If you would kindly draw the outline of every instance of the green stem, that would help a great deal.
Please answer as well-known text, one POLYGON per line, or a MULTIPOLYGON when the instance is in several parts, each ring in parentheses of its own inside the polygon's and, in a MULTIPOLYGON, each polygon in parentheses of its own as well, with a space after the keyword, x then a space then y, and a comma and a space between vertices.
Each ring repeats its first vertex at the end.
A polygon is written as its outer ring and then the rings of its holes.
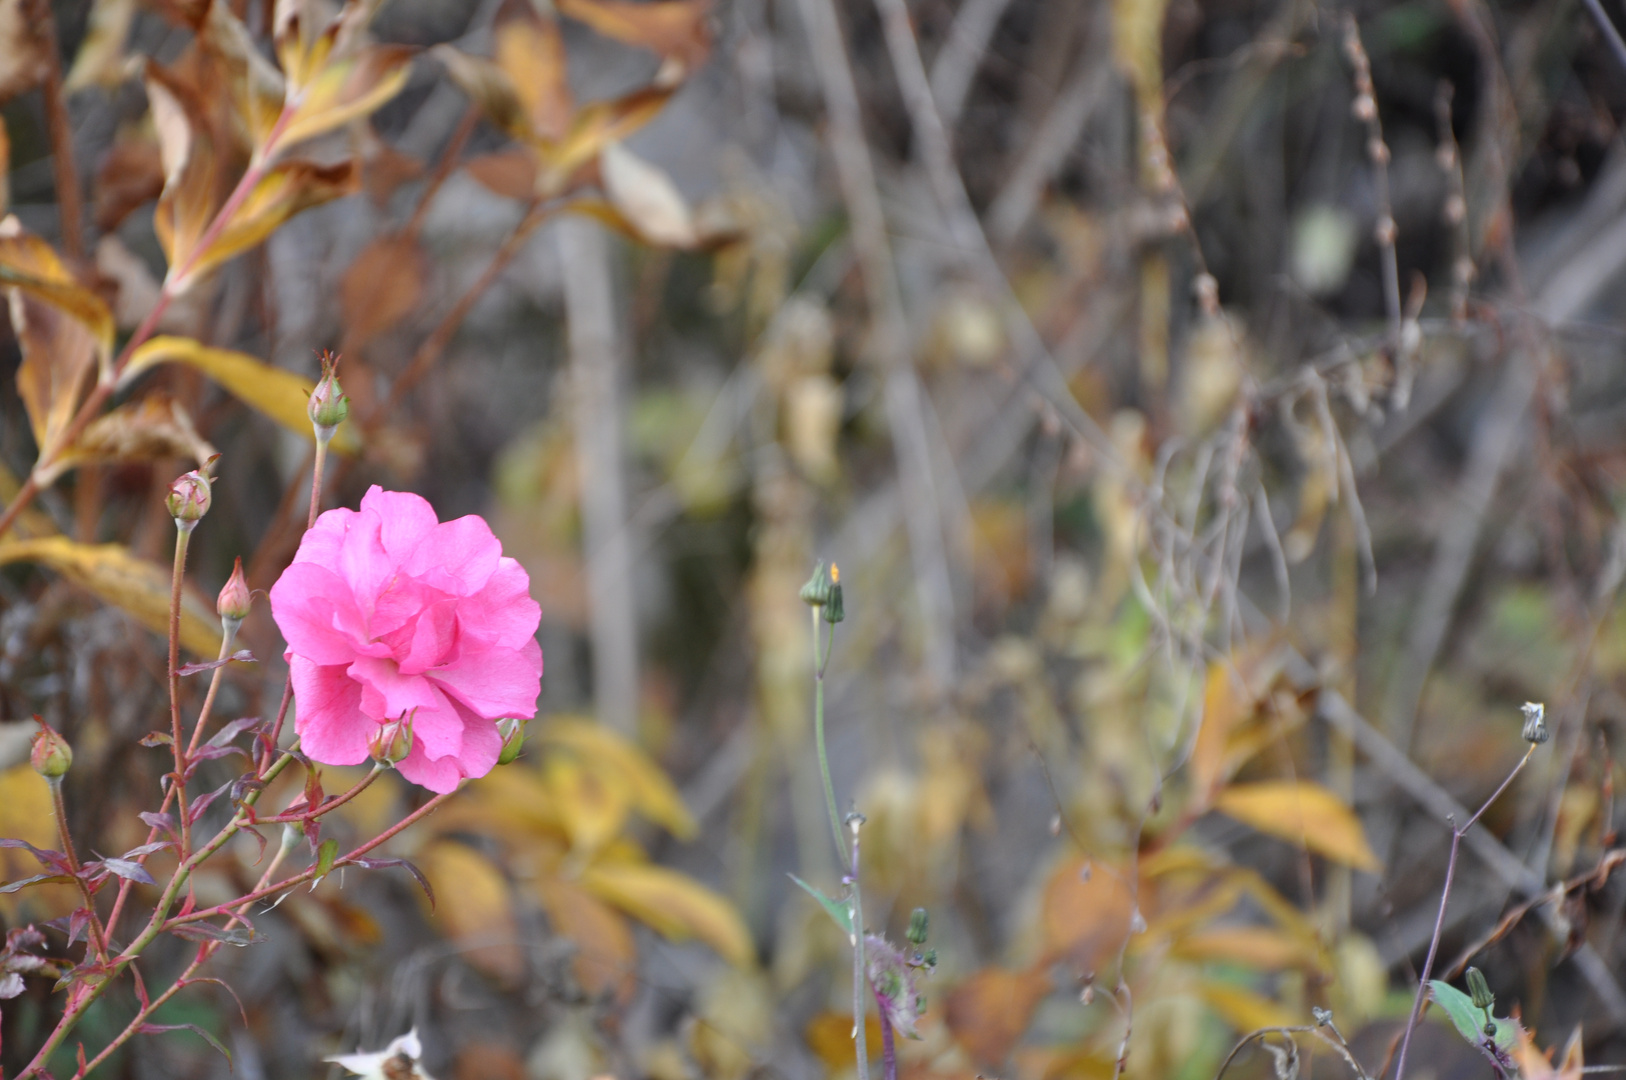
POLYGON ((853 929, 852 940, 854 962, 853 967, 854 1035, 858 1080, 869 1080, 866 1040, 866 987, 867 981, 862 900, 859 880, 860 860, 859 830, 864 820, 862 815, 854 814, 849 819, 852 834, 851 851, 851 874, 849 883, 851 888, 853 929))
MULTIPOLYGON (((821 617, 819 607, 811 606, 815 696, 814 718, 816 749, 831 828, 839 862, 847 860, 848 854, 843 834, 828 761, 825 732, 824 679, 828 648, 821 655, 820 638, 821 617)), ((833 647, 833 626, 830 641, 833 647)))

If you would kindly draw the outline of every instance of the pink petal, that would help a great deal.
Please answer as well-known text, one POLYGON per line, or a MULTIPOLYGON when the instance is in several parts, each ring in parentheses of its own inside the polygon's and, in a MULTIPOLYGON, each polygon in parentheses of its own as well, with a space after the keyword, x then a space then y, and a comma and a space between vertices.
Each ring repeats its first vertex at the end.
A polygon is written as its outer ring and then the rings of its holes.
POLYGON ((364 624, 345 582, 328 569, 311 562, 296 562, 289 565, 270 590, 272 614, 291 651, 318 664, 344 664, 354 657, 357 644, 366 641, 364 624))
POLYGON ((426 535, 402 567, 407 574, 436 588, 461 596, 474 594, 484 587, 498 567, 501 556, 501 546, 486 522, 477 516, 469 515, 437 526, 426 535))
POLYGON ((529 718, 534 716, 540 689, 542 662, 540 646, 533 638, 517 649, 489 648, 477 651, 466 651, 459 664, 427 673, 427 680, 439 684, 475 713, 492 720, 505 717, 529 718))
POLYGON ((530 596, 530 576, 516 560, 505 557, 499 560, 498 568, 479 592, 463 599, 458 609, 463 632, 489 644, 517 647, 527 640, 533 638, 540 623, 541 606, 530 596))
POLYGON ((361 712, 362 687, 347 675, 343 667, 317 665, 289 651, 287 657, 295 696, 295 729, 300 737, 302 751, 314 761, 334 766, 359 764, 369 757, 368 742, 375 726, 361 712))
POLYGON ((442 794, 454 791, 465 775, 454 757, 430 759, 416 743, 408 756, 397 765, 397 769, 406 779, 431 791, 442 794))
POLYGON ((361 707, 364 713, 375 721, 399 718, 414 710, 435 710, 441 707, 442 700, 427 680, 417 676, 405 676, 401 674, 395 661, 387 658, 358 657, 346 669, 349 677, 362 687, 361 707))

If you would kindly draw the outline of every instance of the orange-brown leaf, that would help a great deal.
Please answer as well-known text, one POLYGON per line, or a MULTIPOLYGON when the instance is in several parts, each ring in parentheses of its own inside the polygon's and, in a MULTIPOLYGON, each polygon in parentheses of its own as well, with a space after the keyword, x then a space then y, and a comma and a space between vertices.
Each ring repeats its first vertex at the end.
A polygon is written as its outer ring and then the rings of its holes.
POLYGON ((595 996, 610 990, 624 1004, 635 989, 636 946, 631 931, 624 917, 574 882, 549 876, 536 879, 537 895, 556 933, 568 939, 576 946, 573 967, 578 981, 588 993, 595 996))
POLYGON ((495 63, 508 77, 534 131, 545 139, 558 139, 567 132, 574 109, 574 101, 569 85, 564 44, 556 20, 540 15, 531 4, 507 5, 495 29, 495 63))
POLYGON ((45 81, 50 69, 49 56, 50 38, 41 24, 42 19, 51 17, 50 5, 39 0, 0 0, 0 104, 26 92, 45 81))
POLYGON ((1029 1025, 1036 1007, 1052 989, 1049 978, 1040 968, 1020 973, 989 967, 974 974, 959 985, 948 997, 945 1007, 947 1025, 955 1040, 975 1061, 990 1068, 999 1069, 1029 1025))
MULTIPOLYGON (((851 1014, 826 1011, 817 1014, 808 1021, 803 1033, 807 1045, 834 1075, 843 1070, 853 1070, 856 1064, 853 1018, 851 1014)), ((865 1014, 866 1047, 872 1049, 880 1046, 882 1038, 879 1017, 873 1014, 865 1014)))
POLYGON ((705 61, 710 49, 710 36, 707 24, 711 0, 666 0, 654 3, 635 3, 624 0, 556 0, 561 13, 585 23, 601 34, 631 45, 647 49, 680 64, 684 75, 691 73, 705 61))
POLYGON ((436 45, 429 53, 444 66, 449 77, 482 111, 491 123, 517 140, 533 144, 539 137, 532 124, 524 102, 514 81, 503 68, 489 60, 464 53, 448 45, 436 45))
POLYGON ((529 200, 536 193, 537 169, 534 154, 524 150, 511 149, 478 156, 469 160, 464 166, 472 178, 496 194, 518 200, 529 200))
POLYGON ((545 141, 538 145, 538 151, 546 168, 540 185, 542 194, 557 194, 565 189, 577 171, 594 160, 609 142, 624 139, 649 122, 664 106, 673 92, 671 88, 653 87, 636 91, 613 100, 595 102, 578 111, 567 135, 557 142, 545 141))
POLYGON ((428 272, 428 260, 414 238, 404 236, 384 235, 374 240, 357 255, 341 282, 340 299, 345 321, 344 353, 353 352, 379 334, 389 329, 419 306, 428 272))
POLYGON ((1065 862, 1054 871, 1046 885, 1041 903, 1041 923, 1045 957, 1055 960, 1065 960, 1084 971, 1096 971, 1121 948, 1128 934, 1134 910, 1134 899, 1117 868, 1076 857, 1065 862))

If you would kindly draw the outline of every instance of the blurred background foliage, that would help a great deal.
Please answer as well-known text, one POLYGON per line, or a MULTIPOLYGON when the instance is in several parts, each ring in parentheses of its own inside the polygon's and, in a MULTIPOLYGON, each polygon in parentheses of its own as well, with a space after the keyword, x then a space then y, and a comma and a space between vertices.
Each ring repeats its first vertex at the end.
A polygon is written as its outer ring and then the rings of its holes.
MULTIPOLYGON (((310 463, 301 414, 320 348, 340 349, 355 416, 329 472, 328 504, 352 506, 370 483, 423 492, 443 517, 483 513, 532 575, 548 672, 528 749, 395 843, 433 887, 433 906, 403 874, 353 875, 295 895, 256 921, 270 940, 216 961, 237 994, 189 992, 161 1019, 211 1030, 247 1077, 311 1076, 318 1055, 380 1046, 415 1023, 436 1077, 837 1077, 853 1069, 845 941, 786 874, 837 890, 810 735, 811 641, 798 589, 819 558, 840 564, 848 598, 829 673, 831 757, 839 799, 864 811, 869 924, 899 940, 911 907, 929 907, 939 964, 904 1076, 1206 1079, 1241 1034, 1329 1010, 1372 1076, 1392 1049, 1434 921, 1453 804, 1477 806, 1521 755, 1518 704, 1545 700, 1555 736, 1468 843, 1440 956, 1456 973, 1469 954, 1547 1047, 1579 1030, 1589 1062, 1626 1054, 1614 756, 1626 718, 1624 345, 1626 64, 1587 5, 1561 0, 1279 0, 554 0, 390 0, 371 19, 368 82, 334 90, 334 117, 208 272, 174 297, 113 398, 119 406, 0 545, 0 833, 45 844, 53 834, 45 788, 22 761, 35 712, 73 739, 72 827, 105 852, 134 846, 163 765, 139 741, 164 712, 162 616, 168 528, 160 493, 193 459, 222 454, 214 507, 192 544, 197 596, 212 595, 239 554, 264 589, 297 545, 310 463)), ((319 25, 327 7, 252 0, 0 0, 6 267, 98 295, 122 337, 138 327, 255 146, 253 101, 229 75, 301 55, 270 48, 283 9, 319 25), (219 175, 181 175, 164 148, 180 113, 219 175)), ((1 276, 13 299, 0 402, 0 494, 10 499, 58 428, 28 370, 65 346, 16 331, 25 290, 1 276)), ((274 708, 282 645, 262 604, 243 631, 260 664, 233 668, 226 707, 246 716, 274 708)), ((107 1070, 128 1077, 227 1075, 203 1041, 176 1034, 135 1042, 107 1070)), ((34 984, 3 1008, 4 1067, 14 1070, 48 1027, 53 999, 34 984)), ((372 836, 413 796, 383 783, 345 807, 335 828, 372 836)), ((1432 1020, 1412 1061, 1443 1078, 1485 1067, 1432 1020)), ((7 928, 63 914, 73 901, 46 889, 0 896, 7 928)), ((254 881, 253 844, 197 886, 211 904, 254 881)), ((82 1029, 94 1047, 133 1006, 110 994, 82 1029)), ((1305 1047, 1304 1076, 1344 1075, 1337 1057, 1305 1047)), ((1233 1074, 1278 1075, 1256 1046, 1233 1074)), ((202 599, 189 648, 215 641, 202 599)), ((185 959, 155 949, 151 979, 185 959)), ((34 871, 0 851, 6 881, 34 871)))

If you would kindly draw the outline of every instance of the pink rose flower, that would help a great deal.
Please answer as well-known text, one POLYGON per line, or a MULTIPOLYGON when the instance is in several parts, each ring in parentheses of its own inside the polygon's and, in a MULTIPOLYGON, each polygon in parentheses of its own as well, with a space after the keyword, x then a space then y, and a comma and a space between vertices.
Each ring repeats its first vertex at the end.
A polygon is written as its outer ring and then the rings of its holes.
POLYGON ((387 724, 410 723, 413 745, 396 767, 409 780, 436 792, 452 792, 463 778, 484 776, 497 762, 502 746, 497 719, 534 717, 544 662, 536 639, 541 607, 529 596, 529 576, 514 559, 502 556, 501 546, 484 520, 472 515, 442 524, 424 498, 373 486, 356 511, 336 509, 323 513, 303 538, 295 558, 270 591, 272 613, 287 642, 301 750, 314 761, 332 765, 356 765, 369 759, 369 745, 387 724))

